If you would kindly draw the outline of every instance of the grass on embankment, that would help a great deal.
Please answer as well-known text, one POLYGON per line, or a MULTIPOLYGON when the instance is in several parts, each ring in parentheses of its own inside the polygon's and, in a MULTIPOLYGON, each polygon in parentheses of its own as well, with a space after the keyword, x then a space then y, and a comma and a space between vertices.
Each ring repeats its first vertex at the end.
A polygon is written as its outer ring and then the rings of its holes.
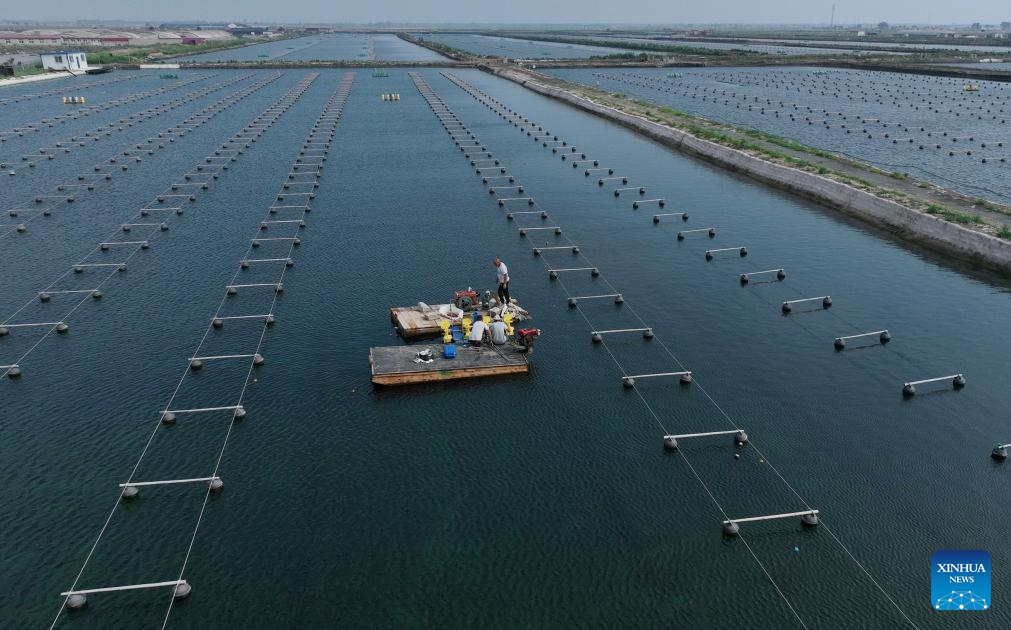
MULTIPOLYGON (((832 153, 754 129, 739 128, 701 118, 644 100, 632 99, 621 93, 607 93, 580 86, 577 90, 605 105, 688 133, 698 138, 743 151, 771 162, 818 174, 868 192, 878 197, 891 200, 905 206, 1011 241, 1011 227, 994 223, 987 223, 980 214, 953 210, 945 206, 891 187, 870 181, 853 172, 864 171, 872 178, 886 177, 903 183, 910 178, 907 173, 886 171, 850 160, 842 160, 832 153), (817 164, 806 158, 821 158, 817 164), (788 152, 778 151, 785 148, 788 152)), ((1011 214, 1008 208, 977 198, 968 203, 995 213, 1011 214)), ((932 188, 929 184, 914 181, 916 188, 932 188)))
POLYGON ((46 74, 48 71, 40 66, 29 65, 31 66, 22 65, 14 67, 14 77, 7 77, 10 78, 16 78, 35 75, 46 74))
POLYGON ((88 60, 90 65, 98 65, 121 64, 125 65, 141 63, 167 57, 196 54, 218 50, 237 48, 273 40, 262 38, 253 38, 249 39, 219 40, 209 41, 199 45, 167 44, 146 47, 126 48, 88 52, 88 60))

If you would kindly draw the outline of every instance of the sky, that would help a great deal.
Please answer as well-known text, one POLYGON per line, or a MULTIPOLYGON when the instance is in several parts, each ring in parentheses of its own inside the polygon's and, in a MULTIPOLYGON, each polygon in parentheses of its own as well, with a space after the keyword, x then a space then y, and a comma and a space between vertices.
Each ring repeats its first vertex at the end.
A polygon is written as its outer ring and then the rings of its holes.
POLYGON ((217 22, 430 23, 515 23, 698 24, 713 23, 820 24, 829 22, 835 4, 835 24, 918 23, 968 24, 973 22, 994 23, 1011 20, 1011 4, 1005 0, 968 0, 964 2, 945 0, 745 0, 724 0, 716 2, 687 2, 683 0, 503 0, 339 0, 327 2, 318 0, 136 0, 89 0, 85 2, 58 1, 40 4, 12 2, 4 9, 0 19, 14 21, 124 20, 134 22, 191 21, 217 22))

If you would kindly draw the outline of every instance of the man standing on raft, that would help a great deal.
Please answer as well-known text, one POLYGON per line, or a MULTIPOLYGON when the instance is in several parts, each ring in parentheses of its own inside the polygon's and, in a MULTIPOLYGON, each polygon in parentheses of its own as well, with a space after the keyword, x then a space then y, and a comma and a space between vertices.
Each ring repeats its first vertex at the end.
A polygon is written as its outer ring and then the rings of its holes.
POLYGON ((499 301, 502 306, 502 312, 505 312, 504 308, 510 304, 509 288, 508 287, 510 279, 507 266, 497 257, 492 261, 497 271, 498 290, 497 293, 499 301))

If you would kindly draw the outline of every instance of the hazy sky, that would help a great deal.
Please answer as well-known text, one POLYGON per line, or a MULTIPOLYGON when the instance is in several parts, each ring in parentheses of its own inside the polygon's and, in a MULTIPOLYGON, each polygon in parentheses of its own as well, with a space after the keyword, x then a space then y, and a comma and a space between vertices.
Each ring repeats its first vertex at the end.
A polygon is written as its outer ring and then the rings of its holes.
MULTIPOLYGON (((80 19, 145 21, 198 20, 212 22, 226 21, 367 23, 380 21, 439 23, 466 22, 501 23, 627 23, 650 24, 699 23, 828 23, 834 0, 725 0, 713 2, 693 2, 661 0, 339 0, 330 2, 315 0, 92 0, 83 3, 60 0, 39 5, 11 0, 0 14, 0 19, 12 20, 67 21, 80 19)), ((901 23, 996 23, 1011 19, 1011 4, 1005 0, 968 0, 964 2, 940 0, 835 0, 835 23, 875 23, 882 21, 901 23)))

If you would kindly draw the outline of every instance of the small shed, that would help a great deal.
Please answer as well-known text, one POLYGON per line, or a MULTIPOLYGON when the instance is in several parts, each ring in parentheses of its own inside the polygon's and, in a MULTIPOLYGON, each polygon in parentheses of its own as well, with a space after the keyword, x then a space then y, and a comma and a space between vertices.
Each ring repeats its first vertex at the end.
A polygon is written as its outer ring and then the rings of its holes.
POLYGON ((41 53, 40 55, 43 67, 48 70, 67 71, 87 71, 88 65, 85 52, 75 51, 56 51, 41 53))

